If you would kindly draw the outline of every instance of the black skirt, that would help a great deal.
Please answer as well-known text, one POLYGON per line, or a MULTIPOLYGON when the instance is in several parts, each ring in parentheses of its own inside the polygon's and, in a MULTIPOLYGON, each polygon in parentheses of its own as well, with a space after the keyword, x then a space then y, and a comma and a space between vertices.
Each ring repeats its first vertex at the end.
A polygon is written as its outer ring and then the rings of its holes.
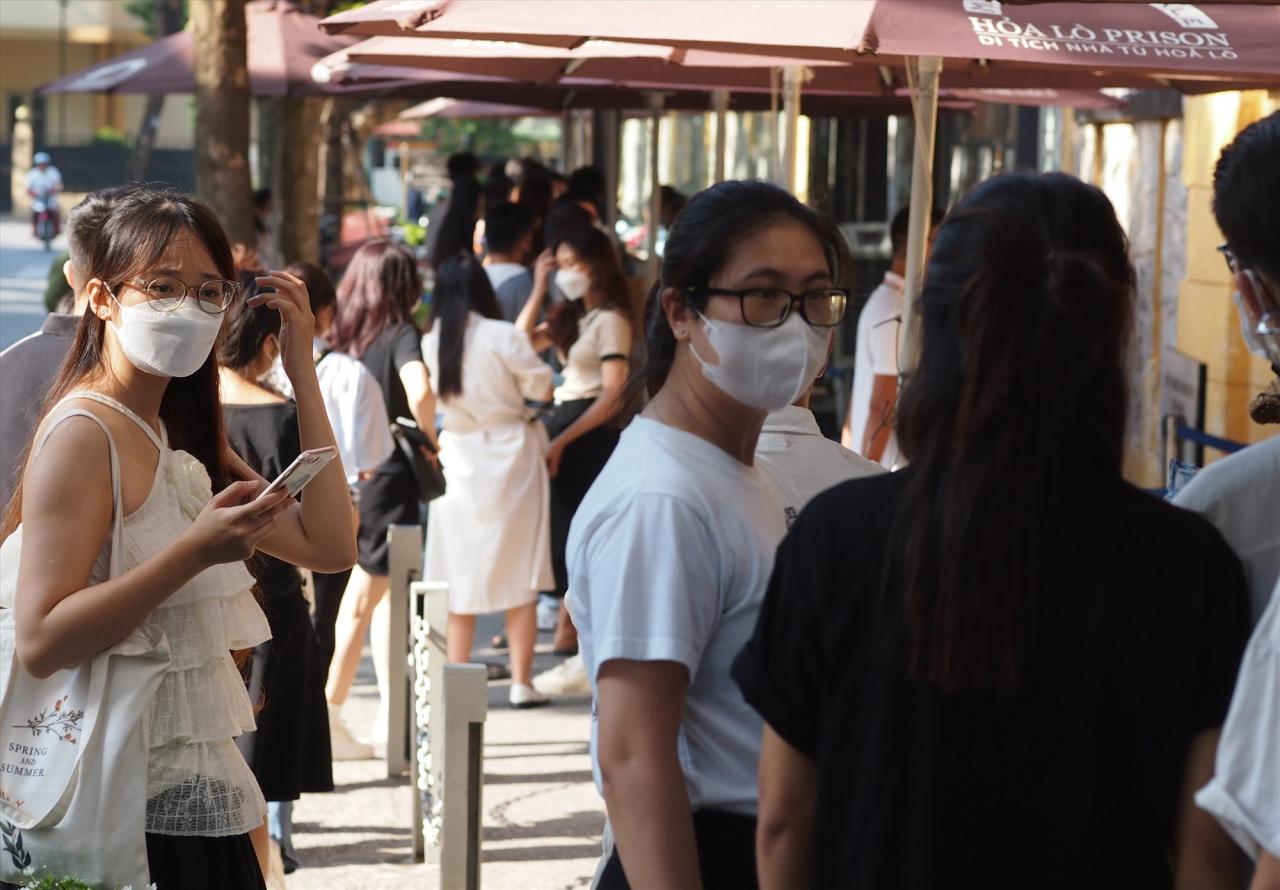
POLYGON ((220 837, 159 835, 148 833, 146 839, 150 877, 157 890, 265 890, 266 886, 249 834, 220 837))
POLYGON ((303 793, 332 791, 333 785, 328 717, 324 690, 326 678, 316 635, 297 571, 287 565, 288 573, 274 571, 260 574, 265 587, 272 578, 263 606, 273 638, 255 648, 250 664, 249 691, 251 701, 260 708, 256 716, 257 730, 237 737, 237 744, 256 777, 265 798, 270 801, 294 801, 303 793))
POLYGON ((396 453, 371 477, 359 483, 360 497, 359 509, 360 525, 358 536, 358 563, 369 575, 382 576, 389 575, 389 559, 387 533, 390 526, 396 524, 418 525, 420 521, 420 510, 417 485, 408 462, 396 453))
MULTIPOLYGON (((598 427, 569 444, 562 455, 557 475, 550 481, 550 512, 552 559, 557 596, 563 596, 568 587, 565 553, 570 525, 577 508, 611 456, 620 436, 620 430, 610 423, 598 427)), ((595 402, 594 398, 558 403, 547 423, 549 437, 554 438, 580 416, 595 402)))

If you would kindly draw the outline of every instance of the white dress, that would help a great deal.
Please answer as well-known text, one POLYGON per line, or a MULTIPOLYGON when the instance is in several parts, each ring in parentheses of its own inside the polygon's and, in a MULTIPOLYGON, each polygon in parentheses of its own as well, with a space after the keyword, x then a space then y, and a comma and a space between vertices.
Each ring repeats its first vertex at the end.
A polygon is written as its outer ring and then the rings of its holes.
MULTIPOLYGON (((510 323, 483 318, 472 312, 468 321, 463 358, 462 395, 440 400, 444 418, 440 457, 448 492, 430 505, 425 554, 424 581, 448 584, 450 610, 461 615, 500 611, 533 603, 539 590, 554 589, 550 550, 549 483, 545 463, 548 440, 542 424, 532 420, 523 400, 545 398, 553 372, 534 352, 526 335, 510 323)), ((424 337, 423 352, 433 382, 440 378, 438 327, 424 337)))
MULTIPOLYGON (((247 650, 271 638, 268 623, 253 594, 254 578, 241 562, 213 566, 196 576, 151 613, 146 623, 165 632, 172 659, 146 715, 148 739, 146 832, 165 835, 224 836, 244 834, 263 822, 267 808, 255 779, 236 746, 233 738, 255 728, 253 708, 231 650, 247 650)), ((160 453, 151 491, 142 505, 123 518, 124 571, 129 571, 158 553, 188 528, 212 496, 210 479, 203 465, 186 451, 174 450, 128 407, 99 393, 77 392, 67 398, 90 400, 110 407, 139 425, 160 453)), ((108 538, 91 573, 90 584, 102 583, 108 578, 111 542, 108 538)), ((39 443, 65 418, 83 410, 59 405, 41 427, 39 443)))

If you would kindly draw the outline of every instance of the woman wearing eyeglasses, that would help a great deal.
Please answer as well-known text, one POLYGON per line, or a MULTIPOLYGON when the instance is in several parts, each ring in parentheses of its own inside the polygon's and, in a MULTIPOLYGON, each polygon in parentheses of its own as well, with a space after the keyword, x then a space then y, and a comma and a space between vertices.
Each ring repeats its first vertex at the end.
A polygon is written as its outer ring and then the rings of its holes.
MULTIPOLYGON (((283 492, 256 499, 266 483, 231 455, 223 429, 214 346, 227 308, 238 298, 230 247, 212 210, 189 195, 144 187, 117 198, 88 258, 85 289, 89 302, 68 358, 50 390, 20 488, 6 511, 1 562, 18 565, 16 585, 0 587, 0 607, 15 610, 17 667, 39 678, 83 664, 143 625, 164 632, 171 659, 148 708, 145 786, 112 801, 114 821, 145 827, 145 853, 151 880, 163 888, 262 888, 264 799, 233 739, 254 727, 253 707, 231 653, 261 643, 270 635, 244 562, 258 550, 290 564, 330 572, 348 568, 357 557, 345 480, 336 461, 310 482, 301 506, 283 492), (113 521, 122 516, 122 572, 110 577, 113 521), (251 832, 262 840, 257 858, 251 832)), ((311 355, 313 322, 304 285, 288 273, 274 272, 257 279, 265 291, 250 302, 280 312, 280 350, 296 396, 300 449, 334 446, 311 355)), ((63 837, 58 857, 94 866, 104 855, 63 837)), ((135 875, 102 875, 103 886, 137 880, 135 875)), ((80 783, 113 779, 99 773, 79 776, 80 783)))
POLYGON ((646 310, 648 364, 630 386, 634 395, 646 389, 653 399, 631 424, 575 516, 568 543, 569 602, 597 703, 591 752, 615 842, 602 863, 599 887, 755 888, 756 779, 762 724, 731 684, 729 662, 751 635, 772 566, 774 550, 786 531, 789 504, 779 473, 753 455, 767 413, 793 403, 810 385, 825 358, 830 328, 843 319, 848 293, 838 286, 849 263, 840 233, 782 189, 762 182, 724 182, 693 197, 674 223, 646 310))

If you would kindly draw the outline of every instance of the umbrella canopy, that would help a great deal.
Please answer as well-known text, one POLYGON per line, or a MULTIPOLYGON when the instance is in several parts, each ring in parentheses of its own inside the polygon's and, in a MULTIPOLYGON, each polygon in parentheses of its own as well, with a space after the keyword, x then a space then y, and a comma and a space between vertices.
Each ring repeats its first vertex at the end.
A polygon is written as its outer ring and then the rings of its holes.
POLYGON ((555 112, 540 108, 507 104, 461 100, 438 97, 411 107, 401 112, 397 117, 403 121, 413 121, 425 119, 450 119, 509 118, 550 115, 555 112))
MULTIPOLYGON (((333 33, 422 35, 426 37, 512 40, 573 49, 587 39, 663 44, 680 48, 780 55, 896 67, 905 56, 933 56, 963 62, 943 67, 942 86, 954 88, 1009 88, 1171 85, 1189 91, 1206 90, 1205 78, 1280 83, 1280 8, 1264 5, 1232 4, 1198 7, 1192 4, 1048 3, 1017 5, 990 0, 768 0, 751 3, 749 16, 737 0, 711 0, 669 5, 657 16, 649 0, 613 0, 607 3, 546 0, 536 3, 513 3, 502 0, 377 0, 367 6, 325 19, 324 27, 333 33)), ((830 69, 815 72, 819 81, 830 69)))
MULTIPOLYGON (((302 12, 291 0, 254 0, 246 5, 246 45, 250 92, 259 97, 293 96, 328 92, 326 87, 311 80, 311 68, 317 60, 355 42, 354 38, 328 35, 318 28, 319 18, 302 12)), ((65 76, 41 88, 42 93, 110 92, 140 94, 195 93, 194 66, 194 37, 188 30, 156 40, 138 49, 65 76)))

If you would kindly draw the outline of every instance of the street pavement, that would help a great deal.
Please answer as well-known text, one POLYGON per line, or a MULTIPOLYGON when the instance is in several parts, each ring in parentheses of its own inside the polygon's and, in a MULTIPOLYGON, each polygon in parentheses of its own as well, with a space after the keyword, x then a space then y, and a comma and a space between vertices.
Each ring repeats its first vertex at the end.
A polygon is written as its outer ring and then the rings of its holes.
POLYGON ((46 252, 41 243, 34 238, 28 220, 12 217, 0 218, 0 350, 38 330, 46 313, 43 303, 43 296, 51 263, 65 248, 65 238, 61 235, 53 242, 52 250, 46 252))
MULTIPOLYGON (((592 783, 589 750, 590 696, 566 697, 543 709, 516 711, 506 706, 507 683, 491 683, 489 709, 485 730, 481 886, 487 890, 577 890, 589 887, 599 858, 604 806, 592 783)), ((411 795, 407 779, 388 779, 382 760, 335 763, 335 792, 303 796, 294 809, 294 842, 303 867, 285 879, 286 890, 398 890, 405 887, 438 888, 438 867, 412 863, 411 795)), ((378 700, 371 663, 366 656, 343 716, 359 738, 373 720, 378 700)), ((500 618, 486 615, 477 621, 477 641, 487 640, 501 629, 500 618)), ((541 634, 535 672, 559 662, 550 652, 550 634, 541 634)), ((488 661, 503 661, 503 655, 478 647, 474 657, 488 661)))

